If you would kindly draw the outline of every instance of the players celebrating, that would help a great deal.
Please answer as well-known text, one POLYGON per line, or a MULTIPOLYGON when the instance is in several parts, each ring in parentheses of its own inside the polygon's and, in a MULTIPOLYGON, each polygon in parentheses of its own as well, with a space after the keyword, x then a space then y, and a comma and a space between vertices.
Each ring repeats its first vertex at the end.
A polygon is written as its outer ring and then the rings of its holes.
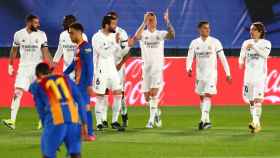
POLYGON ((73 61, 69 66, 64 72, 64 73, 68 75, 72 73, 74 70, 75 74, 75 81, 81 93, 83 98, 87 105, 87 117, 88 135, 87 140, 90 141, 94 141, 96 137, 95 136, 93 128, 93 118, 90 106, 90 96, 92 96, 94 92, 93 92, 92 88, 93 78, 93 54, 91 46, 88 42, 84 41, 83 36, 82 37, 84 30, 82 25, 78 23, 74 23, 69 26, 69 34, 72 42, 77 44, 78 48, 77 47, 77 52, 73 61))
POLYGON ((143 75, 143 80, 142 89, 144 93, 145 98, 150 107, 150 117, 146 126, 148 128, 153 128, 154 124, 158 127, 161 127, 162 124, 160 118, 160 112, 158 108, 160 91, 162 87, 163 83, 163 78, 164 56, 164 40, 169 39, 173 39, 175 36, 175 32, 169 20, 169 14, 168 9, 164 16, 164 20, 166 23, 168 30, 169 31, 157 30, 157 20, 156 15, 152 12, 148 12, 144 14, 144 21, 138 29, 135 35, 135 39, 140 41, 141 53, 142 58, 144 62, 143 63, 143 67, 142 71, 143 75))
MULTIPOLYGON (((71 41, 68 31, 69 26, 77 21, 75 16, 73 15, 67 15, 64 17, 63 24, 64 31, 60 33, 59 40, 58 48, 53 59, 54 63, 56 63, 57 64, 60 60, 63 55, 64 66, 63 64, 63 70, 65 70, 72 62, 74 58, 76 51, 77 45, 71 41)), ((87 37, 83 32, 83 39, 88 42, 87 37)), ((73 80, 74 78, 75 73, 74 72, 70 74, 70 76, 73 80)))
POLYGON ((265 85, 267 74, 267 59, 270 53, 271 49, 271 42, 265 39, 265 29, 264 25, 260 22, 256 22, 252 24, 250 29, 251 39, 247 40, 243 42, 240 54, 239 61, 240 67, 243 68, 245 63, 244 85, 243 90, 243 94, 245 98, 250 104, 250 111, 252 118, 252 122, 248 125, 252 133, 258 133, 261 129, 261 125, 260 121, 262 110, 262 103, 264 95, 265 85))
POLYGON ((82 120, 82 132, 85 136, 87 133, 86 124, 85 103, 75 83, 66 76, 58 75, 52 75, 50 69, 48 65, 44 63, 41 63, 36 66, 36 71, 37 81, 33 82, 30 87, 30 91, 36 104, 36 108, 40 118, 43 123, 44 130, 43 130, 41 142, 41 147, 42 153, 44 158, 56 158, 56 152, 60 145, 64 143, 71 157, 72 158, 80 158, 81 146, 81 129, 79 121, 82 120))
POLYGON ((200 36, 192 41, 189 47, 186 68, 189 76, 193 75, 192 74, 192 66, 193 58, 196 57, 196 87, 195 92, 200 96, 201 104, 201 120, 199 124, 199 130, 211 128, 210 116, 209 115, 211 107, 211 97, 217 93, 216 87, 217 81, 217 55, 218 55, 224 68, 227 77, 227 81, 230 82, 231 80, 230 70, 226 58, 224 54, 223 48, 219 40, 215 38, 210 36, 210 27, 208 21, 201 21, 198 25, 198 29, 200 36))
POLYGON ((19 48, 20 56, 20 61, 19 66, 16 77, 14 94, 11 105, 11 118, 3 121, 4 125, 11 129, 16 129, 16 117, 20 106, 20 102, 24 91, 28 90, 30 85, 35 78, 35 69, 36 65, 45 59, 49 62, 52 63, 52 58, 49 53, 47 39, 45 32, 39 30, 40 24, 39 17, 33 15, 29 15, 26 19, 26 27, 18 31, 14 35, 14 39, 9 60, 8 72, 9 76, 14 74, 14 60, 16 57, 19 48))

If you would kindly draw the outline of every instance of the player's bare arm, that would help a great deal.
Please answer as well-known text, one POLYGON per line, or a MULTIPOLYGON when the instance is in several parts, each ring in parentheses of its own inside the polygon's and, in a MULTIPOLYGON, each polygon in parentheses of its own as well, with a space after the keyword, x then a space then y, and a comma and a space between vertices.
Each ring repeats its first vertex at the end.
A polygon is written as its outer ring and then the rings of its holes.
POLYGON ((174 28, 171 23, 169 19, 169 11, 168 8, 164 15, 164 20, 167 26, 168 33, 167 34, 165 38, 166 39, 174 39, 175 37, 175 32, 174 28))
POLYGON ((9 58, 8 73, 9 75, 13 75, 14 73, 14 66, 13 68, 14 63, 14 59, 16 58, 18 51, 18 47, 12 47, 11 50, 9 58))
POLYGON ((143 32, 147 25, 147 23, 149 12, 148 12, 144 14, 144 18, 143 22, 137 30, 137 32, 135 34, 135 38, 136 40, 140 40, 143 32))
POLYGON ((52 67, 54 65, 52 57, 49 51, 48 47, 42 47, 41 49, 42 51, 43 57, 46 61, 47 59, 47 61, 52 67))

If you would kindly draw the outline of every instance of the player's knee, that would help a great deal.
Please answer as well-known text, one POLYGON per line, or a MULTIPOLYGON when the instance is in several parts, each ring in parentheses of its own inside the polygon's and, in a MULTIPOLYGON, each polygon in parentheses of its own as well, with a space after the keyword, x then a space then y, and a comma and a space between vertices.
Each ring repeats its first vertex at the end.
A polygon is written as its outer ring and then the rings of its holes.
POLYGON ((144 93, 145 101, 148 102, 149 102, 150 98, 150 96, 148 92, 146 92, 144 93))
POLYGON ((149 92, 151 97, 156 97, 158 93, 158 89, 156 88, 154 88, 149 91, 151 92, 149 92))
POLYGON ((113 93, 113 95, 122 95, 122 91, 120 90, 114 90, 113 93))
POLYGON ((14 96, 14 98, 21 98, 23 94, 23 90, 19 89, 15 89, 14 96))
POLYGON ((261 104, 263 100, 259 98, 255 98, 257 99, 254 99, 254 104, 261 104))

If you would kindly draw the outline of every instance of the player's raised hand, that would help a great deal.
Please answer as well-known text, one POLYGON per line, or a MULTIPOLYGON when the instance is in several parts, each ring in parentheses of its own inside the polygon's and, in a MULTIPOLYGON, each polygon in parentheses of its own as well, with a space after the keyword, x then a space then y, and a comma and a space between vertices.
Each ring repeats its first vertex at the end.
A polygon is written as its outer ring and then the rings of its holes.
POLYGON ((251 49, 253 47, 253 43, 252 45, 251 43, 247 45, 246 48, 247 49, 251 49))
POLYGON ((135 43, 135 37, 131 37, 133 38, 128 38, 128 42, 127 40, 128 44, 128 47, 133 47, 135 43))
POLYGON ((171 22, 169 20, 169 10, 168 8, 164 14, 164 21, 167 23, 171 22))
POLYGON ((10 65, 9 63, 8 68, 8 74, 11 76, 15 75, 14 74, 14 70, 13 65, 10 65))
POLYGON ((146 12, 144 15, 144 16, 143 22, 146 26, 148 22, 148 17, 150 12, 146 12))
POLYGON ((227 76, 226 79, 229 84, 233 83, 232 82, 232 77, 231 76, 227 76))
POLYGON ((187 73, 188 73, 188 77, 192 77, 192 70, 188 70, 187 73))

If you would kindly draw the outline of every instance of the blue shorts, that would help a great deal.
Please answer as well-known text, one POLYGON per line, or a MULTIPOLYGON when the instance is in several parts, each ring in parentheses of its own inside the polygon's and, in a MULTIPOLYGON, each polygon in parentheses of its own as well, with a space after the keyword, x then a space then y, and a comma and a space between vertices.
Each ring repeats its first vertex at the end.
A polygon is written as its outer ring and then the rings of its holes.
POLYGON ((43 155, 49 158, 55 158, 56 156, 56 152, 60 146, 64 143, 68 152, 68 154, 80 154, 81 150, 81 125, 79 124, 64 124, 60 125, 46 125, 44 128, 41 138, 41 148, 43 155))

